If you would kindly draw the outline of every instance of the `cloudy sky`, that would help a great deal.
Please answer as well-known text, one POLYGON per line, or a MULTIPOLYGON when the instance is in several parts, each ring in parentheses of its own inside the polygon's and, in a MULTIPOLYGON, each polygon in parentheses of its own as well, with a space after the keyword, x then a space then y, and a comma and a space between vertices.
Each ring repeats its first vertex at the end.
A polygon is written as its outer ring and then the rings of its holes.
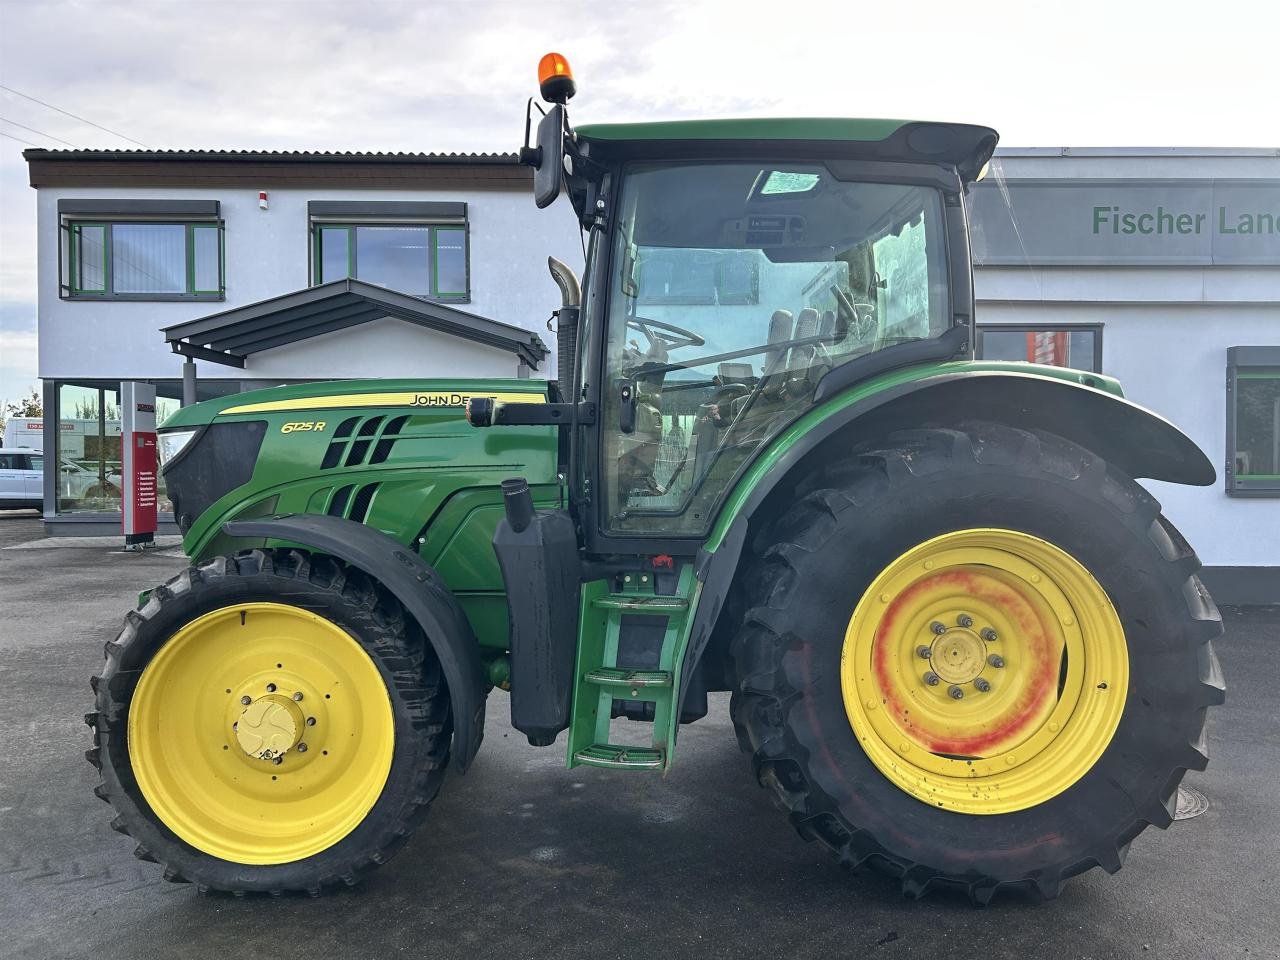
POLYGON ((1274 41, 1280 18, 1276 3, 1105 0, 869 3, 792 0, 701 2, 511 0, 215 0, 0 0, 0 287, 0 399, 16 397, 36 382, 35 200, 20 153, 27 145, 126 148, 138 145, 91 123, 153 148, 259 148, 399 150, 510 150, 516 147, 538 57, 551 48, 568 55, 579 81, 574 117, 595 120, 750 115, 888 116, 980 122, 996 127, 1010 146, 1169 145, 1280 147, 1274 41))

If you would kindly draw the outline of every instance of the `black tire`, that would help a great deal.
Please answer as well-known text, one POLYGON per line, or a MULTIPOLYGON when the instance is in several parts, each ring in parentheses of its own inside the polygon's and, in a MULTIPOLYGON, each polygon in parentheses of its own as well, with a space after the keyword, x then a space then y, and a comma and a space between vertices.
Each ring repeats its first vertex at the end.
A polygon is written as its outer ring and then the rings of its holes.
POLYGON ((757 780, 771 790, 803 837, 815 840, 850 868, 866 863, 901 878, 903 893, 917 898, 932 888, 962 889, 975 903, 986 903, 998 889, 1018 889, 1046 899, 1057 896, 1062 880, 1096 866, 1118 871, 1131 841, 1150 823, 1162 828, 1172 823, 1177 787, 1187 769, 1204 769, 1208 758, 1203 736, 1206 707, 1223 702, 1224 688, 1211 641, 1222 632, 1218 611, 1195 573, 1200 561, 1143 488, 1080 446, 1058 437, 986 422, 902 432, 823 468, 798 491, 793 505, 756 538, 742 593, 754 602, 731 646, 737 674, 731 711, 743 750, 751 751, 757 780), (1131 666, 1125 710, 1110 745, 1089 772, 1059 795, 1025 810, 995 815, 966 815, 935 808, 900 790, 871 763, 852 731, 843 703, 839 667, 844 633, 855 604, 876 575, 904 551, 946 531, 987 526, 1020 530, 1057 544, 1086 566, 1112 599, 1124 628, 1131 666))
POLYGON ((196 883, 201 890, 267 893, 305 892, 315 896, 328 888, 353 885, 402 846, 422 821, 439 790, 447 763, 452 729, 448 694, 439 665, 417 626, 389 593, 361 573, 330 558, 296 551, 254 550, 216 558, 189 569, 153 591, 142 608, 129 613, 119 638, 106 644, 103 674, 91 680, 97 708, 85 718, 93 730, 94 746, 85 756, 102 773, 95 794, 113 805, 118 814, 110 826, 138 840, 135 856, 163 864, 165 880, 196 883), (396 729, 390 774, 373 809, 351 833, 320 853, 291 863, 263 866, 238 864, 209 855, 188 845, 165 826, 147 804, 132 773, 126 726, 131 698, 141 671, 175 630, 198 616, 227 605, 259 600, 291 604, 321 615, 354 637, 375 662, 386 684, 396 729))

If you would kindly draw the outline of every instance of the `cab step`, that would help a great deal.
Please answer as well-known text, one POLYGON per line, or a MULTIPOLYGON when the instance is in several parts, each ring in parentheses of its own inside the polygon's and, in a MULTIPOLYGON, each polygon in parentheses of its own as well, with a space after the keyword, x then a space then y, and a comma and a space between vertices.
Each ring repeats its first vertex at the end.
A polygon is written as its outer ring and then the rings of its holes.
POLYGON ((574 761, 580 764, 615 769, 650 770, 662 769, 664 764, 664 755, 662 749, 608 744, 594 744, 574 753, 574 761))
POLYGON ((599 597, 592 601, 592 606, 598 609, 615 610, 633 613, 645 613, 670 616, 687 610, 689 605, 687 599, 681 597, 661 595, 621 595, 613 594, 599 597))
POLYGON ((602 667, 587 671, 584 678, 587 682, 602 686, 611 686, 627 688, 670 688, 673 683, 670 671, 654 670, 639 670, 602 667))
POLYGON ((569 767, 585 765, 632 771, 665 770, 673 750, 678 716, 679 661, 677 651, 689 624, 697 582, 693 563, 685 563, 679 571, 673 592, 657 593, 656 577, 649 571, 625 572, 584 583, 580 598, 580 631, 574 679, 573 699, 566 759, 569 767), (651 724, 652 743, 643 747, 616 745, 610 731, 615 712, 636 722, 651 724), (641 652, 620 656, 631 630, 646 637, 641 652), (655 630, 661 630, 660 643, 656 643, 655 630))

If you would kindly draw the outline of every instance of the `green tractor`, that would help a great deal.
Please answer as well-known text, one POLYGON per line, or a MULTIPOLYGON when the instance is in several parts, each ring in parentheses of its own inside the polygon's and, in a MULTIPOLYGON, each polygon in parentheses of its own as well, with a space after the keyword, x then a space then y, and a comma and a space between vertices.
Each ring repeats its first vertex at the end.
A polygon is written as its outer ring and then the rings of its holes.
POLYGON ((563 748, 568 766, 660 775, 677 760, 680 726, 706 715, 709 691, 731 691, 731 717, 753 773, 797 830, 850 867, 866 864, 897 878, 908 896, 950 887, 983 904, 1002 887, 1051 899, 1065 879, 1099 865, 1113 873, 1146 825, 1169 826, 1183 772, 1206 767, 1205 711, 1225 694, 1211 642, 1222 630, 1193 551, 1135 477, 1209 486, 1216 471, 1193 441, 1098 374, 1030 364, 974 361, 974 308, 965 197, 998 141, 991 128, 946 123, 831 119, 720 120, 570 127, 565 105, 575 86, 563 58, 550 54, 541 66, 542 116, 523 151, 540 208, 566 193, 588 244, 582 280, 556 261, 558 379, 346 381, 283 386, 184 407, 162 427, 163 470, 191 566, 141 597, 95 678, 92 762, 138 857, 163 863, 166 878, 228 892, 312 892, 354 883, 405 843, 423 821, 450 765, 465 772, 480 750, 489 692, 508 689, 511 722, 534 746, 563 748))

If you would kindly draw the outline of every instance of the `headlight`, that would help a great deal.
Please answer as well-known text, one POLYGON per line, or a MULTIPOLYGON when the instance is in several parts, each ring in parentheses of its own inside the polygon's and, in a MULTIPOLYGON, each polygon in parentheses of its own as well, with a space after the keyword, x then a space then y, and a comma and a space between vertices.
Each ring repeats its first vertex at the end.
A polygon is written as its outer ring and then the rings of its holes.
POLYGON ((199 431, 195 429, 190 430, 178 430, 159 433, 157 438, 158 448, 158 457, 162 468, 174 460, 199 431))

